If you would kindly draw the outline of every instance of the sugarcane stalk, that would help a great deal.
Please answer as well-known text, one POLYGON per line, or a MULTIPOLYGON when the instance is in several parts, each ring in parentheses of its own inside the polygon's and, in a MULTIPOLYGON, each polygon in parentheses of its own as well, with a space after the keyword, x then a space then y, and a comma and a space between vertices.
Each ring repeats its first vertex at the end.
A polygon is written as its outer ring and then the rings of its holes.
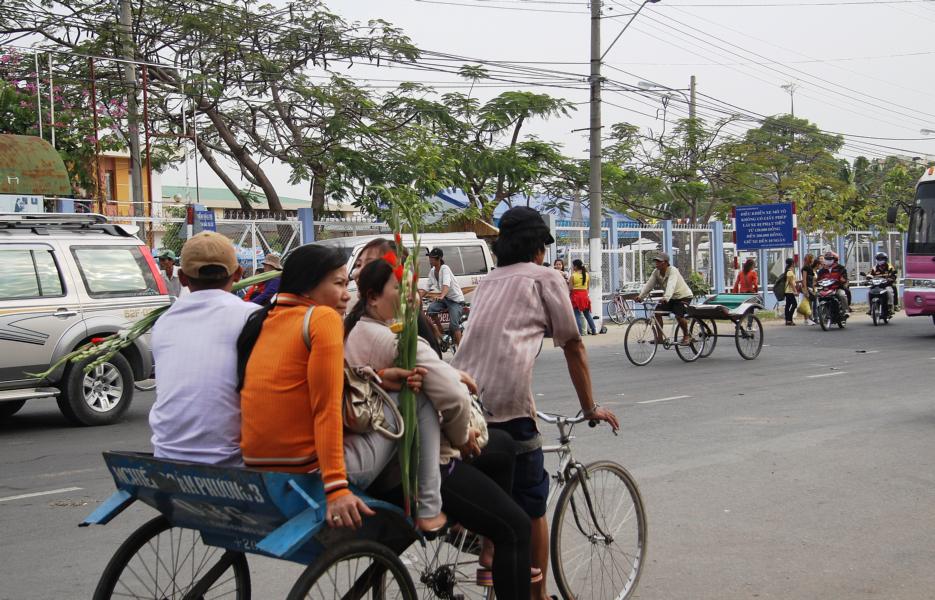
MULTIPOLYGON (((84 367, 83 371, 87 373, 106 363, 118 353, 133 344, 135 340, 149 331, 161 315, 168 310, 170 304, 153 310, 126 328, 116 333, 83 345, 59 359, 48 369, 41 373, 25 373, 29 377, 39 379, 45 379, 58 369, 70 362, 80 362, 91 358, 95 359, 84 367)), ((259 283, 273 279, 281 275, 281 271, 271 271, 258 274, 234 283, 232 291, 238 291, 259 283)))

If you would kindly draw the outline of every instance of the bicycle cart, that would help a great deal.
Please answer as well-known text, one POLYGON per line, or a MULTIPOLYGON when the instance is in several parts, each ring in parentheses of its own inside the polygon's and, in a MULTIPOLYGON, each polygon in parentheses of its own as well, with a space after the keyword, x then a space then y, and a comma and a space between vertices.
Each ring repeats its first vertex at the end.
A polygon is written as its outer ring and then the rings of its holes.
POLYGON ((709 296, 702 304, 690 305, 687 316, 693 318, 690 334, 695 335, 695 327, 703 327, 707 330, 705 335, 706 343, 701 355, 702 358, 710 356, 716 346, 719 337, 733 337, 738 352, 745 360, 754 360, 759 354, 763 345, 763 327, 755 312, 765 308, 759 294, 735 294, 725 293, 709 296), (724 334, 718 332, 718 322, 731 322, 732 333, 724 334))
POLYGON ((147 454, 124 452, 104 452, 104 460, 119 489, 79 525, 106 524, 138 499, 162 513, 135 531, 118 549, 104 570, 93 596, 94 600, 127 597, 189 600, 220 597, 247 600, 251 597, 250 578, 245 554, 252 553, 308 565, 288 594, 288 600, 303 598, 368 598, 413 600, 417 598, 412 579, 397 555, 419 539, 411 523, 398 507, 354 491, 377 515, 365 518, 361 529, 331 529, 325 525, 325 498, 322 481, 317 475, 260 471, 157 459, 147 454))

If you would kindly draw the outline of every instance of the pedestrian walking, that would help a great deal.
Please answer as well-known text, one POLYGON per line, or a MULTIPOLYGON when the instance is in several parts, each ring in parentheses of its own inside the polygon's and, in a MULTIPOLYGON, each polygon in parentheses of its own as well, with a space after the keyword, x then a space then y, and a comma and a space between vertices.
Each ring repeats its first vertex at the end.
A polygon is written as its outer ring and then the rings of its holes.
POLYGON ((801 284, 803 299, 797 311, 804 316, 806 325, 814 325, 818 324, 811 318, 816 303, 815 288, 815 277, 817 264, 813 254, 809 253, 804 257, 803 264, 801 271, 801 284))
POLYGON ((791 257, 785 260, 785 269, 784 274, 775 285, 784 285, 785 289, 785 324, 790 327, 795 325, 794 318, 795 312, 798 304, 797 299, 797 280, 795 276, 794 261, 791 257))
POLYGON ((574 311, 576 321, 580 334, 583 335, 583 325, 581 321, 582 314, 588 325, 588 332, 591 336, 597 334, 596 328, 591 313, 591 304, 588 292, 590 280, 585 266, 580 259, 575 259, 572 263, 572 273, 570 277, 571 297, 571 301, 574 311))
POLYGON ((732 289, 732 293, 754 294, 759 292, 758 283, 758 275, 755 269, 755 260, 749 257, 744 263, 741 272, 738 274, 732 289))

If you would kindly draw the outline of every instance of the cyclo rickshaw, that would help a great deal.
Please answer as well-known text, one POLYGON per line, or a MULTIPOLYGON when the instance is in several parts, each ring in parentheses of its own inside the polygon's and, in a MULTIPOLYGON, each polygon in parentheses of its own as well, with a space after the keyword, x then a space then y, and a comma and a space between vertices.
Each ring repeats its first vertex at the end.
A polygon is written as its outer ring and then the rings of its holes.
MULTIPOLYGON (((248 600, 252 593, 246 554, 257 554, 307 565, 287 595, 288 600, 310 598, 408 600, 437 598, 450 600, 493 597, 493 588, 477 586, 474 578, 480 541, 473 533, 456 526, 431 541, 421 536, 399 507, 351 488, 376 514, 365 518, 360 529, 330 528, 325 523, 326 505, 323 484, 318 474, 298 474, 225 467, 154 458, 149 454, 130 452, 104 452, 104 459, 118 490, 79 525, 106 524, 139 499, 160 513, 131 534, 119 547, 106 566, 94 593, 94 600, 117 598, 154 598, 160 600, 226 598, 248 600)), ((636 484, 623 467, 605 460, 586 465, 574 460, 571 451, 571 427, 588 419, 540 413, 539 418, 558 427, 559 444, 543 448, 560 456, 554 491, 558 494, 550 541, 559 592, 566 598, 602 598, 613 588, 612 598, 629 599, 637 586, 646 551, 646 517, 636 484), (581 570, 598 578, 588 586, 591 591, 579 590, 581 570), (603 505, 612 500, 616 508, 603 505)))

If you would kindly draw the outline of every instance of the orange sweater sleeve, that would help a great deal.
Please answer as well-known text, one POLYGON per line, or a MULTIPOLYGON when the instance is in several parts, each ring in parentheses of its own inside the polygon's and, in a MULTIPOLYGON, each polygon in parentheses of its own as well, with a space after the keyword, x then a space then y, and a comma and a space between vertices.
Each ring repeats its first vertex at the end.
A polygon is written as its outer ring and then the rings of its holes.
POLYGON ((310 323, 311 350, 307 366, 307 375, 311 408, 314 419, 314 435, 325 492, 329 500, 349 494, 344 458, 343 441, 343 425, 341 404, 344 379, 343 337, 344 333, 343 323, 336 311, 326 307, 316 307, 310 323))

